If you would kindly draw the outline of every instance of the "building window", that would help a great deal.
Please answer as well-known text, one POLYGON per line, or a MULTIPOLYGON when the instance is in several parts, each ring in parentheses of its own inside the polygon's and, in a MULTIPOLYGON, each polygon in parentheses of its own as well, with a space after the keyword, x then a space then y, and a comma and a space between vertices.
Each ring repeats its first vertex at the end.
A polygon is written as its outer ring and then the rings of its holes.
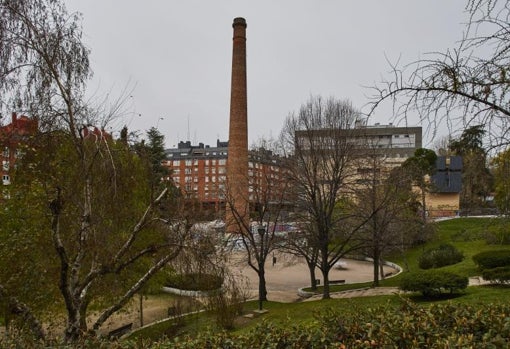
POLYGON ((192 164, 192 160, 185 160, 185 165, 187 166, 191 166, 192 164))
POLYGON ((191 174, 192 173, 192 169, 190 168, 186 168, 185 170, 185 174, 191 174))
POLYGON ((206 159, 205 161, 205 165, 208 166, 209 164, 209 159, 206 159))
POLYGON ((198 159, 194 159, 193 161, 194 165, 198 165, 198 159))
POLYGON ((226 159, 220 159, 218 162, 219 165, 225 165, 226 163, 226 159))
POLYGON ((223 174, 227 172, 226 171, 225 167, 220 167, 219 169, 218 167, 218 172, 219 174, 223 174))
POLYGON ((3 175, 2 177, 3 185, 9 185, 10 183, 10 176, 8 175, 3 175))
POLYGON ((9 148, 7 147, 5 147, 3 153, 3 157, 8 158, 9 158, 9 148))
POLYGON ((216 173, 216 168, 212 167, 214 168, 211 168, 211 173, 214 173, 212 174, 216 173))
POLYGON ((173 162, 173 166, 180 166, 180 160, 174 160, 173 162))
POLYGON ((9 161, 5 161, 5 159, 2 164, 3 171, 9 171, 9 161))

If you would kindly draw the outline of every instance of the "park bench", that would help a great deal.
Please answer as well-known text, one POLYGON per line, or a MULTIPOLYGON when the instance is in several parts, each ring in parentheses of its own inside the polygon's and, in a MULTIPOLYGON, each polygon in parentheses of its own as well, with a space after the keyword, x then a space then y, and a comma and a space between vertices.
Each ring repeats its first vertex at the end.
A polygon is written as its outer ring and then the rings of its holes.
POLYGON ((119 338, 128 333, 131 332, 133 324, 134 323, 129 323, 113 330, 108 333, 108 338, 110 339, 114 339, 119 338))
POLYGON ((338 280, 329 280, 329 283, 332 284, 344 284, 345 282, 345 280, 340 279, 338 280))

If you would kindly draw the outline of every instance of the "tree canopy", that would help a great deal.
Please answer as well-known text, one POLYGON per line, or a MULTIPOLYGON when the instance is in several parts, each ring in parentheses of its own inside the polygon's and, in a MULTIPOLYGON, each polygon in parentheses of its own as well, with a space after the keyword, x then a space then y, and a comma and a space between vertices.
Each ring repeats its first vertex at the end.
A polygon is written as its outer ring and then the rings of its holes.
MULTIPOLYGON (((353 163, 360 153, 352 139, 356 132, 354 127, 360 116, 359 111, 354 108, 349 101, 336 99, 332 97, 326 99, 319 96, 313 96, 296 112, 292 113, 287 117, 281 135, 282 144, 288 158, 285 170, 296 200, 298 212, 296 218, 306 226, 306 240, 317 247, 317 266, 321 270, 324 281, 323 298, 329 298, 329 272, 338 260, 350 252, 360 247, 355 239, 358 226, 346 223, 352 216, 345 208, 345 201, 349 191, 349 183, 353 175, 353 163)), ((306 250, 314 253, 314 248, 306 250)))
POLYGON ((451 134, 455 130, 482 124, 491 147, 506 146, 510 141, 509 75, 510 55, 508 44, 510 37, 510 4, 508 0, 466 0, 467 25, 457 47, 446 51, 429 53, 422 59, 402 66, 398 63, 391 65, 392 77, 375 86, 371 107, 371 112, 387 99, 393 103, 396 118, 406 119, 415 112, 423 121, 428 123, 434 134, 442 128, 448 127, 451 134))
POLYGON ((125 140, 117 141, 104 128, 114 116, 118 106, 114 103, 113 109, 86 103, 84 93, 87 80, 90 76, 89 51, 81 41, 82 34, 79 14, 67 14, 63 1, 56 0, 30 0, 22 1, 0 0, 0 79, 1 111, 17 110, 37 118, 40 128, 23 155, 17 159, 17 168, 5 207, 1 212, 0 241, 0 299, 14 315, 22 313, 30 321, 28 325, 37 336, 43 336, 39 319, 58 306, 60 315, 65 308, 65 341, 72 342, 86 336, 89 330, 97 331, 112 314, 122 308, 147 282, 185 247, 191 223, 169 188, 162 186, 157 194, 152 194, 148 178, 140 157, 130 150, 125 140), (100 309, 99 316, 89 329, 87 317, 90 305, 100 309))

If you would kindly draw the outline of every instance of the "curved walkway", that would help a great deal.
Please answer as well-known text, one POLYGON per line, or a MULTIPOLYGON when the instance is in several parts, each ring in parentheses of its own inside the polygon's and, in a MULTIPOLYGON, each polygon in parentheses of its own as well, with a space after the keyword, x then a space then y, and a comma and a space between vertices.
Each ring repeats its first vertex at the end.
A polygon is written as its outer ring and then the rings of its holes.
MULTIPOLYGON (((374 288, 363 288, 338 292, 334 292, 330 293, 330 298, 344 298, 367 297, 371 296, 392 295, 402 293, 404 292, 398 289, 400 288, 394 287, 378 287, 374 288)), ((302 301, 314 301, 322 299, 322 294, 318 294, 311 297, 305 299, 302 301)))
MULTIPOLYGON (((272 265, 272 258, 268 258, 266 265, 266 287, 268 291, 268 299, 272 301, 285 302, 294 302, 305 300, 298 295, 298 289, 310 285, 310 280, 309 271, 304 259, 288 254, 279 253, 275 254, 276 264, 272 265)), ((353 260, 342 260, 344 268, 339 269, 333 268, 330 272, 329 276, 330 280, 345 280, 345 284, 359 283, 372 281, 373 277, 373 266, 372 262, 353 260)), ((231 270, 237 278, 244 279, 251 297, 256 298, 258 293, 258 277, 254 270, 247 266, 245 260, 242 259, 243 256, 241 252, 234 254, 230 262, 231 270)), ((331 293, 331 298, 336 298, 359 297, 382 294, 393 294, 399 290, 396 288, 370 288, 368 289, 346 291, 338 293, 331 293)), ((384 273, 395 273, 396 269, 386 266, 384 268, 384 273)), ((322 282, 322 274, 316 268, 316 278, 322 282)), ((311 297, 307 300, 321 299, 320 295, 311 297)))
MULTIPOLYGON (((285 302, 312 301, 322 299, 322 295, 318 294, 308 298, 304 298, 298 295, 298 289, 310 285, 309 269, 303 259, 295 256, 280 253, 275 255, 276 259, 276 264, 272 266, 272 258, 268 258, 266 265, 266 285, 268 292, 268 299, 272 301, 285 302)), ((330 280, 342 279, 347 284, 369 282, 373 280, 373 265, 371 262, 352 260, 344 260, 345 264, 345 269, 332 269, 329 276, 330 280)), ((246 281, 249 294, 251 299, 256 299, 258 294, 258 277, 254 270, 250 268, 242 258, 242 253, 236 253, 231 260, 231 270, 237 277, 242 278, 246 281)), ((331 298, 347 298, 397 294, 402 292, 396 287, 379 287, 375 288, 366 288, 330 293, 331 298)), ((472 277, 468 280, 470 286, 482 285, 487 283, 480 277, 472 277)), ((384 266, 385 273, 394 273, 397 271, 389 266, 384 266)), ((320 271, 316 270, 316 276, 319 280, 322 276, 320 271)))

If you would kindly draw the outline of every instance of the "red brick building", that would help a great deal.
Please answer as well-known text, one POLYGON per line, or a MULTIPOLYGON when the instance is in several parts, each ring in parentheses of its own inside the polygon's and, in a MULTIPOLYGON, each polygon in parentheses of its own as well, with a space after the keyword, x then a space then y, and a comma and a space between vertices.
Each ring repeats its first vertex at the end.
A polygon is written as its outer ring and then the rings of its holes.
POLYGON ((38 129, 38 121, 34 118, 29 118, 23 115, 19 116, 15 113, 12 113, 12 119, 10 124, 0 127, 0 150, 1 148, 0 158, 2 165, 1 174, 2 172, 2 185, 9 185, 11 181, 11 174, 17 158, 22 154, 21 146, 26 143, 28 138, 33 135, 35 135, 38 129))
MULTIPOLYGON (((216 147, 211 147, 202 143, 192 146, 190 141, 184 142, 179 142, 178 147, 165 150, 167 159, 163 163, 169 170, 170 175, 168 179, 172 179, 176 186, 189 198, 197 199, 204 207, 211 208, 217 211, 225 211, 225 198, 228 155, 228 142, 217 141, 216 147)), ((254 204, 257 199, 255 192, 266 184, 269 179, 274 183, 281 179, 282 173, 280 158, 269 151, 261 149, 256 151, 249 151, 248 174, 248 192, 250 203, 254 204)))

